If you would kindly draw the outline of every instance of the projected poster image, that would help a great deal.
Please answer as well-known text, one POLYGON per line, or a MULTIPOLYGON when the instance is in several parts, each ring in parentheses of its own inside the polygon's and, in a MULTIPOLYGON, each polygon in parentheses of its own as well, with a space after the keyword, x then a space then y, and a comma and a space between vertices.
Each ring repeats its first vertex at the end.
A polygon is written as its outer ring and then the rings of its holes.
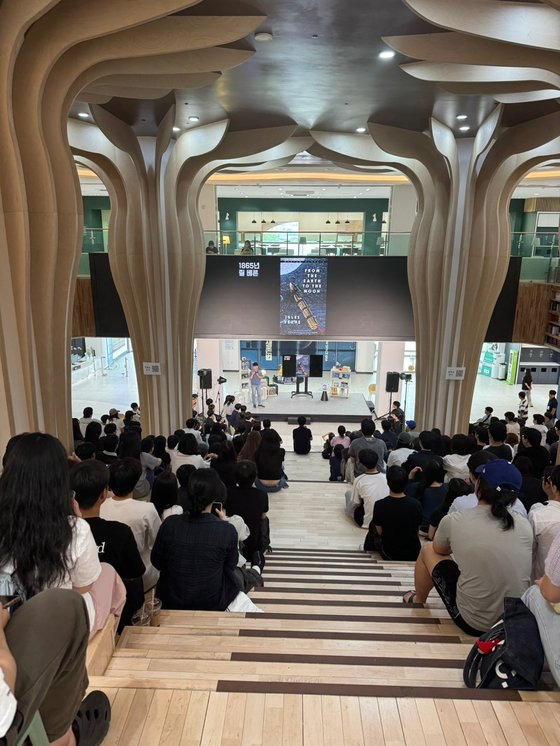
POLYGON ((326 329, 327 277, 328 260, 319 258, 280 258, 280 333, 284 335, 305 336, 324 334, 326 329))
POLYGON ((298 376, 309 377, 310 375, 310 356, 306 354, 297 354, 296 357, 296 373, 298 376))

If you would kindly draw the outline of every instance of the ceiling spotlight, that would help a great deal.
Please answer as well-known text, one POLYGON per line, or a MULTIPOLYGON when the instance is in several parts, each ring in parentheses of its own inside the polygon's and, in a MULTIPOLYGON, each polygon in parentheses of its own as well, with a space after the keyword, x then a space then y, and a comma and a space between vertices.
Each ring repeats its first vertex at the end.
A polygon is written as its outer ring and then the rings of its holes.
POLYGON ((460 121, 468 119, 466 114, 460 114, 456 116, 456 119, 460 121))
POLYGON ((327 219, 326 222, 326 224, 330 225, 331 223, 330 219, 327 219))
POLYGON ((273 218, 270 222, 271 225, 275 225, 276 223, 276 222, 273 218))
POLYGON ((257 223, 256 219, 254 219, 250 222, 252 222, 252 224, 256 224, 257 223))
POLYGON ((356 132, 361 134, 367 132, 366 127, 358 127, 356 130, 356 132))
POLYGON ((78 115, 78 117, 83 118, 89 118, 89 114, 86 112, 79 112, 78 115))
POLYGON ((470 130, 470 126, 466 125, 459 127, 459 130, 462 132, 466 132, 470 130))
POLYGON ((345 221, 346 226, 347 225, 351 223, 350 222, 347 218, 345 221))
POLYGON ((381 52, 380 52, 378 56, 381 59, 391 59, 395 56, 395 52, 391 50, 385 50, 381 52))
POLYGON ((338 218, 335 222, 335 225, 340 225, 340 221, 338 218))
POLYGON ((188 121, 194 123, 200 121, 200 119, 198 116, 192 115, 188 117, 188 121))
POLYGON ((260 42, 267 42, 272 41, 273 37, 272 33, 263 31, 255 34, 254 39, 255 37, 255 41, 260 42))
POLYGON ((173 132, 180 132, 180 128, 176 126, 173 126, 173 132))
POLYGON ((261 224, 266 224, 266 220, 264 218, 261 220, 261 224))

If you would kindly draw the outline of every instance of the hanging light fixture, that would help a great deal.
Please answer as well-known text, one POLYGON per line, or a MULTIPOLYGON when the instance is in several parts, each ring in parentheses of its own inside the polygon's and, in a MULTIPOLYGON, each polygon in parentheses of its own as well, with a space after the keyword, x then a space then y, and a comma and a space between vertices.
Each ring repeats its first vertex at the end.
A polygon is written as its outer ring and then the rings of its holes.
POLYGON ((345 224, 348 225, 350 224, 350 222, 347 215, 346 216, 345 224))
POLYGON ((330 225, 331 223, 330 219, 330 215, 329 213, 327 220, 326 219, 326 224, 330 225))
POLYGON ((252 224, 256 224, 257 223, 256 218, 257 217, 253 216, 252 224))
POLYGON ((335 225, 340 225, 340 220, 337 218, 336 222, 335 220, 335 225))
POLYGON ((263 218, 261 221, 261 225, 267 224, 266 223, 267 221, 263 218))
POLYGON ((276 220, 275 222, 274 217, 270 222, 271 225, 275 225, 276 224, 276 220))

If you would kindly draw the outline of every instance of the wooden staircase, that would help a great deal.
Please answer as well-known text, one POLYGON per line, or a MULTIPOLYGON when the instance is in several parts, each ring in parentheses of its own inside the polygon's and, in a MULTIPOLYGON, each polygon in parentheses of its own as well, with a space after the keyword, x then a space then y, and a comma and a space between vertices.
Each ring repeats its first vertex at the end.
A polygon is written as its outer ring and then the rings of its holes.
POLYGON ((264 587, 251 595, 264 614, 240 614, 212 612, 162 612, 161 627, 126 628, 103 675, 90 677, 90 686, 104 689, 113 702, 113 721, 105 744, 257 746, 281 746, 396 744, 560 744, 560 694, 554 690, 530 693, 465 689, 462 682, 462 664, 473 642, 450 621, 437 595, 425 606, 402 604, 402 594, 413 586, 413 563, 385 563, 361 552, 311 549, 279 549, 267 557, 264 587))

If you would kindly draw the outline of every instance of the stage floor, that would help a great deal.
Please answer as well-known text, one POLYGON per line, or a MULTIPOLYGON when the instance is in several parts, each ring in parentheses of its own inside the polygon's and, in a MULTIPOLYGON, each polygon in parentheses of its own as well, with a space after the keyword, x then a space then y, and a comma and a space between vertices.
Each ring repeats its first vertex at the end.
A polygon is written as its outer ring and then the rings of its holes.
POLYGON ((290 420, 300 415, 304 415, 314 421, 339 421, 343 424, 347 422, 357 422, 371 414, 363 394, 351 393, 348 398, 330 397, 328 401, 321 401, 321 391, 314 393, 313 399, 307 396, 299 395, 291 398, 291 391, 280 391, 279 396, 270 396, 262 403, 266 406, 262 409, 254 410, 248 402, 249 407, 254 414, 259 414, 261 418, 269 418, 273 420, 290 420))

